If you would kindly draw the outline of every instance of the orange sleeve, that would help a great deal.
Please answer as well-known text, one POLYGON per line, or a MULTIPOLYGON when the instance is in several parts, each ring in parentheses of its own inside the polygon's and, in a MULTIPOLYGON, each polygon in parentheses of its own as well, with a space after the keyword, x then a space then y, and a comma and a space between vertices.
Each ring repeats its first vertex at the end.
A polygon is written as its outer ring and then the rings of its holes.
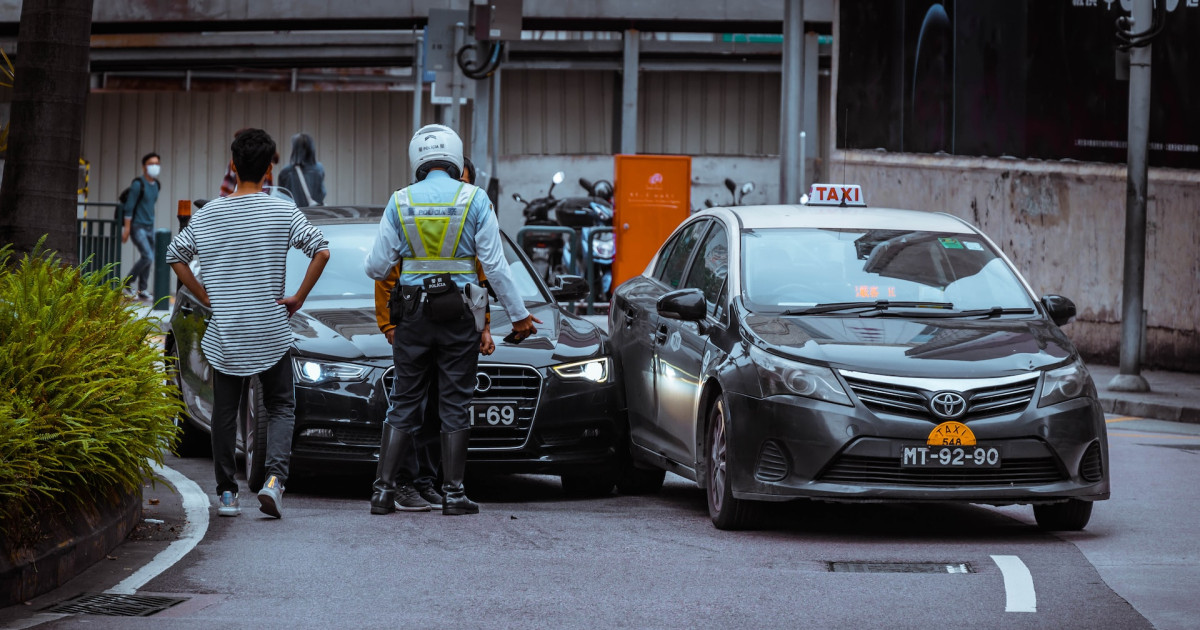
POLYGON ((388 307, 388 302, 392 288, 399 281, 400 267, 396 266, 391 271, 386 279, 382 281, 375 281, 375 311, 378 327, 384 333, 396 327, 390 320, 390 311, 388 307))

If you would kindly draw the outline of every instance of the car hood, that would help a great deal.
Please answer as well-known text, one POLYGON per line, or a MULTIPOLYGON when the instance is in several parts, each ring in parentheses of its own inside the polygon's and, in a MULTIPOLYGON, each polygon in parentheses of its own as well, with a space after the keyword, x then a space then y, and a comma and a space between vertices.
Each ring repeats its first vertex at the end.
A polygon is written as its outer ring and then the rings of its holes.
POLYGON ((949 378, 1006 376, 1025 373, 1062 362, 1075 354, 1072 344, 1060 330, 1044 319, 994 319, 988 320, 873 318, 830 316, 771 316, 750 314, 744 320, 744 329, 755 340, 781 354, 842 369, 900 376, 949 378))
MULTIPOLYGON (((302 355, 337 360, 370 361, 392 358, 392 348, 378 328, 373 299, 309 299, 303 309, 295 314, 290 321, 296 351, 302 355)), ((518 345, 506 344, 501 339, 511 331, 511 323, 505 310, 497 304, 491 304, 491 329, 497 348, 494 354, 480 360, 488 362, 520 364, 538 367, 579 360, 607 351, 606 336, 597 326, 581 318, 566 314, 553 304, 528 304, 529 311, 543 323, 536 325, 538 332, 518 345)))

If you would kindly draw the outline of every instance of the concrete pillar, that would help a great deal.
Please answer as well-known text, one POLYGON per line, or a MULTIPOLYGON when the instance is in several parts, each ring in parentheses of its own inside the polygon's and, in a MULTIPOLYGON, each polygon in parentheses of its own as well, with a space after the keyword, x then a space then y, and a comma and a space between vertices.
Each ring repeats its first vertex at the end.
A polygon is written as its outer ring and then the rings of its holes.
POLYGON ((477 171, 477 178, 476 185, 486 190, 488 181, 492 175, 489 157, 491 110, 493 105, 491 95, 491 79, 490 77, 479 80, 472 81, 475 94, 473 104, 472 129, 472 141, 469 155, 477 171))
POLYGON ((802 177, 799 148, 801 125, 804 120, 803 79, 805 45, 803 12, 804 0, 785 0, 784 9, 783 32, 782 87, 780 161, 780 203, 793 204, 798 202, 800 194, 800 181, 802 177))
POLYGON ((412 135, 416 136, 416 132, 421 128, 423 97, 423 48, 424 36, 418 36, 415 39, 414 64, 413 118, 412 125, 412 135))
POLYGON ((620 154, 633 154, 637 152, 638 92, 639 64, 640 33, 637 29, 625 30, 624 40, 623 80, 621 118, 620 154))

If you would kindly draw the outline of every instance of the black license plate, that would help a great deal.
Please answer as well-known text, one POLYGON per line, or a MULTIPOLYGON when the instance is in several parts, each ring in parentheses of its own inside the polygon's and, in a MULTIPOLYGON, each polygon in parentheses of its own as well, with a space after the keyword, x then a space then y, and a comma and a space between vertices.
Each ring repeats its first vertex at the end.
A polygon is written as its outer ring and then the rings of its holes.
POLYGON ((992 446, 949 446, 927 445, 902 445, 901 450, 901 468, 999 468, 1001 464, 1001 454, 999 448, 992 446))

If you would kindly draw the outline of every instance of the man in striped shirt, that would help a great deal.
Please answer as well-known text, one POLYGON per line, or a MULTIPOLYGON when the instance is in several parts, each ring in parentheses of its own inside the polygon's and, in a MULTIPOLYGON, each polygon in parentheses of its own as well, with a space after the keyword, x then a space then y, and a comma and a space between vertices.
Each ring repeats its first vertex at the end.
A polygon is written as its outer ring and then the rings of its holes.
POLYGON ((258 495, 261 511, 279 519, 283 488, 288 475, 295 410, 293 366, 288 353, 293 338, 287 319, 302 306, 329 259, 328 242, 290 200, 269 196, 262 191, 264 181, 271 173, 276 144, 264 130, 254 128, 238 135, 231 146, 238 185, 232 195, 208 202, 173 240, 165 257, 182 283, 213 312, 200 345, 205 358, 214 370, 214 398, 211 427, 212 446, 220 516, 235 516, 240 513, 237 491, 235 449, 240 398, 247 378, 257 377, 267 417, 266 446, 266 480, 258 495), (284 296, 286 256, 290 246, 301 250, 312 259, 305 276, 295 295, 284 296), (193 273, 189 263, 197 257, 201 263, 201 281, 193 273))

